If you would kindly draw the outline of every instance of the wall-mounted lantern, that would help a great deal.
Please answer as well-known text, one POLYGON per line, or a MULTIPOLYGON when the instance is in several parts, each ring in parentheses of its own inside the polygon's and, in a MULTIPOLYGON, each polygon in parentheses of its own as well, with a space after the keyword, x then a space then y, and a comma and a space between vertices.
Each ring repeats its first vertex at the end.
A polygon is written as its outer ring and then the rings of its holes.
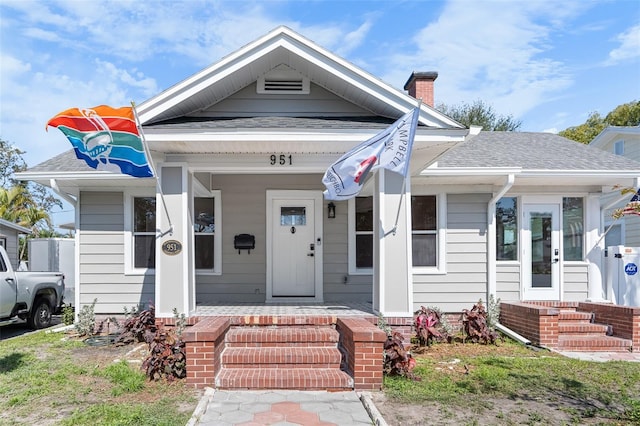
POLYGON ((331 201, 328 205, 328 218, 332 219, 336 217, 336 212, 335 208, 336 208, 335 204, 332 202, 331 201))

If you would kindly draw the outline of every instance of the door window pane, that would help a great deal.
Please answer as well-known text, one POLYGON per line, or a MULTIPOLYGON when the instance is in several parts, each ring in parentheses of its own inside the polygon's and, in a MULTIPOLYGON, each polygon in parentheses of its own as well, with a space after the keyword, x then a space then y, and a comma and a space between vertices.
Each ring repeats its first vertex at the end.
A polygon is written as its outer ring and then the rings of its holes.
POLYGON ((517 260, 518 235, 517 212, 517 197, 504 197, 499 200, 496 205, 496 234, 497 260, 517 260))
POLYGON ((548 288, 552 287, 552 272, 551 268, 552 256, 551 250, 552 222, 552 212, 531 212, 530 219, 531 243, 531 259, 532 281, 532 287, 541 287, 548 288))
POLYGON ((583 216, 584 212, 583 203, 583 198, 579 197, 563 197, 563 253, 565 261, 579 261, 583 260, 583 216))
POLYGON ((305 207, 281 207, 281 215, 280 222, 281 226, 302 226, 306 225, 306 211, 305 207))

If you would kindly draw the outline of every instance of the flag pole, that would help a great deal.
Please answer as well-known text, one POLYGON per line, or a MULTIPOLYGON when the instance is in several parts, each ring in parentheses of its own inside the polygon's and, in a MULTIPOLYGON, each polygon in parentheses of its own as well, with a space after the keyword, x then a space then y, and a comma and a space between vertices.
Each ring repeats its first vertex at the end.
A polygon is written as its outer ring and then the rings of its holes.
MULTIPOLYGON (((385 233, 385 236, 391 234, 395 236, 397 231, 397 227, 401 210, 401 206, 405 195, 407 175, 411 156, 412 153, 413 139, 415 136, 415 131, 414 134, 410 135, 411 139, 411 145, 410 149, 408 153, 409 156, 406 163, 404 176, 403 177, 403 183, 401 191, 401 195, 397 211, 395 222, 393 227, 390 232, 385 233)), ((415 108, 418 109, 418 115, 422 102, 422 98, 418 98, 418 104, 415 108)), ((417 128, 417 121, 416 126, 417 128)))
POLYGON ((161 232, 158 236, 160 238, 167 234, 172 235, 173 233, 173 227, 166 203, 160 182, 154 165, 152 159, 141 124, 139 119, 134 101, 131 101, 132 109, 134 116, 140 135, 143 147, 150 167, 156 181, 157 190, 160 196, 169 225, 169 229, 165 232, 161 232))

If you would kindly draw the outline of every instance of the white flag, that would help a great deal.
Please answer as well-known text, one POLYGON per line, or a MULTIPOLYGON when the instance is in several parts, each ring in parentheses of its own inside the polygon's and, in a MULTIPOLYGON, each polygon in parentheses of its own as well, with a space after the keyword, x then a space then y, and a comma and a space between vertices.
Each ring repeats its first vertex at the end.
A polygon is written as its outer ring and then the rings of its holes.
POLYGON ((386 129, 368 140, 360 144, 345 154, 328 168, 323 177, 322 182, 328 188, 324 192, 325 199, 332 200, 346 200, 357 196, 369 173, 379 168, 384 168, 402 174, 405 178, 408 171, 409 161, 419 115, 419 108, 407 113, 386 129))

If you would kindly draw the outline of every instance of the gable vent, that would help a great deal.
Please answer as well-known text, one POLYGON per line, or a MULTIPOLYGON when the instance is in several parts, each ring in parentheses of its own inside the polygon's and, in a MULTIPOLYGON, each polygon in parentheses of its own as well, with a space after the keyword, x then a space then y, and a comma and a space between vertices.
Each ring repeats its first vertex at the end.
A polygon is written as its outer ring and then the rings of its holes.
POLYGON ((260 76, 257 81, 257 93, 262 94, 310 94, 310 84, 309 79, 290 69, 280 69, 275 69, 263 76, 260 76))

